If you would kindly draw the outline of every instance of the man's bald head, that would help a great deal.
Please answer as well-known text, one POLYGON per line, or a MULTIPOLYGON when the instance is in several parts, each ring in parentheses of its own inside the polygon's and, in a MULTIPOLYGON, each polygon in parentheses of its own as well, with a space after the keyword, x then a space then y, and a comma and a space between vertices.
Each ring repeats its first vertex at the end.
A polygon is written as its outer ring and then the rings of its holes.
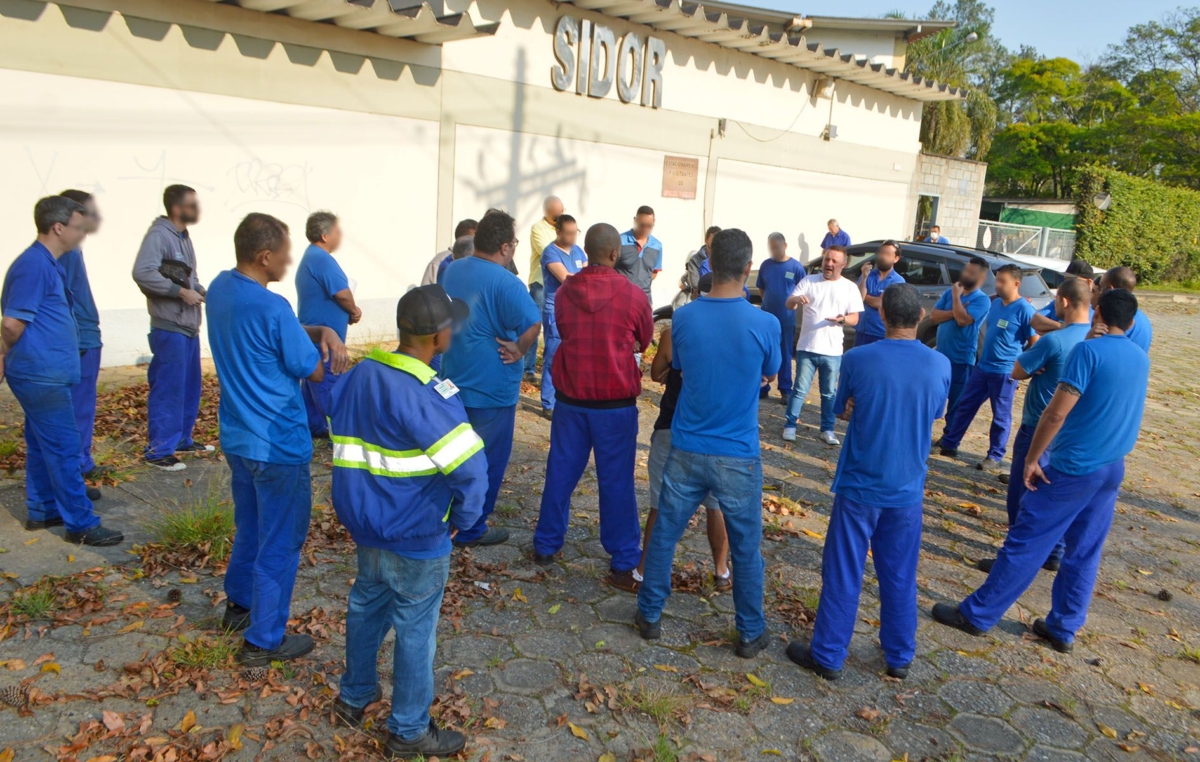
POLYGON ((621 243, 620 235, 615 227, 606 223, 597 223, 590 227, 585 235, 584 247, 590 265, 596 265, 608 267, 614 267, 620 255, 621 243))
POLYGON ((563 203, 559 197, 552 195, 545 198, 543 205, 544 217, 550 221, 556 221, 559 216, 563 213, 564 209, 563 203))
POLYGON ((1136 275, 1132 269, 1126 266, 1120 266, 1108 270, 1103 278, 1103 286, 1107 289, 1119 289, 1133 292, 1136 288, 1137 280, 1136 275))

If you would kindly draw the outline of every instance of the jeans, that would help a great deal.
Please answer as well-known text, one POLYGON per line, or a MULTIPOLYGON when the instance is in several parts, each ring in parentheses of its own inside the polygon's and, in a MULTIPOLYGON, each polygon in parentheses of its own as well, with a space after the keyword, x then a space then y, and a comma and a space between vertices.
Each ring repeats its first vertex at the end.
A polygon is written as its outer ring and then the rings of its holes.
MULTIPOLYGON (((529 376, 536 376, 537 348, 536 341, 524 357, 524 373, 529 376)), ((530 296, 532 297, 537 307, 539 315, 542 313, 544 305, 544 285, 541 283, 531 283, 528 288, 530 296)))
MULTIPOLYGON (((1008 524, 1011 528, 1016 523, 1022 499, 1027 492, 1023 478, 1027 454, 1037 425, 1021 424, 1013 443, 1011 468, 1006 500, 1008 516, 1008 524)), ((1047 560, 1052 561, 1061 561, 1066 547, 1060 539, 1047 560)), ((1049 462, 1049 454, 1047 450, 1039 461, 1040 466, 1045 469, 1049 462)))
POLYGON ((541 402, 544 410, 554 410, 556 401, 552 375, 552 364, 553 358, 561 342, 554 313, 554 301, 552 297, 545 302, 542 312, 542 334, 544 346, 542 363, 541 402))
POLYGON ((144 455, 152 460, 174 455, 177 449, 193 445, 192 433, 198 413, 201 393, 200 343, 199 337, 153 328, 148 336, 153 357, 148 370, 149 392, 147 405, 149 442, 144 455))
MULTIPOLYGON (((778 370, 776 383, 781 396, 786 398, 791 394, 793 386, 793 363, 795 339, 795 316, 793 312, 783 316, 777 315, 781 329, 781 362, 778 370)), ((760 389, 761 396, 766 396, 771 386, 767 384, 760 389)))
POLYGON ((72 404, 71 387, 65 384, 49 384, 27 381, 9 376, 6 380, 25 413, 24 435, 27 449, 25 478, 27 517, 29 521, 45 521, 61 517, 68 532, 82 532, 99 525, 100 520, 86 494, 86 488, 80 468, 80 438, 72 404))
POLYGON ((957 405, 961 397, 967 381, 974 367, 975 366, 963 363, 951 363, 951 383, 949 389, 945 418, 948 420, 951 414, 957 405))
POLYGON ((310 522, 312 501, 310 464, 279 464, 256 461, 226 452, 230 471, 236 531, 224 583, 226 595, 230 601, 251 611, 250 626, 245 632, 245 640, 254 646, 270 649, 278 647, 283 640, 302 546, 306 538, 310 522))
POLYGON ((762 506, 762 467, 760 458, 749 459, 691 453, 673 447, 667 458, 659 500, 658 515, 647 553, 644 578, 638 594, 638 609, 647 622, 658 622, 671 591, 671 574, 676 547, 702 500, 711 492, 721 507, 729 540, 731 558, 736 627, 743 642, 755 640, 765 632, 765 620, 763 611, 762 506))
POLYGON ((796 426, 803 404, 815 375, 819 374, 819 386, 821 399, 820 430, 824 432, 833 432, 835 427, 835 416, 834 411, 837 383, 842 357, 817 354, 805 351, 796 351, 796 381, 786 408, 786 427, 796 426))
POLYGON ((970 375, 960 398, 952 414, 948 415, 941 440, 941 447, 956 450, 979 409, 985 401, 991 401, 992 421, 989 434, 990 444, 986 458, 999 462, 1004 458, 1010 432, 1013 403, 1017 382, 1007 374, 986 372, 976 367, 970 375))
POLYGON ((80 351, 81 381, 70 388, 75 418, 80 437, 81 473, 88 473, 95 468, 92 452, 96 406, 98 376, 101 360, 101 348, 97 347, 80 351))
POLYGON ((870 548, 879 586, 881 610, 880 640, 888 667, 904 667, 911 663, 915 655, 917 619, 917 572, 922 526, 922 503, 900 508, 883 508, 861 504, 837 495, 834 499, 822 560, 822 587, 811 646, 812 656, 817 663, 829 669, 841 669, 857 622, 865 561, 870 548))
MULTIPOLYGON (((663 480, 663 473, 667 458, 672 448, 672 433, 670 428, 653 431, 651 438, 651 443, 647 461, 647 470, 649 485, 650 509, 657 511, 663 480)), ((708 510, 720 510, 719 506, 710 494, 701 500, 701 505, 708 510)))
POLYGON ((380 648, 389 629, 396 629, 393 656, 393 688, 388 730, 393 735, 409 742, 425 734, 430 722, 429 710, 434 696, 434 659, 436 651, 436 632, 441 604, 449 573, 450 555, 429 559, 411 559, 385 550, 358 546, 358 572, 350 593, 346 619, 346 671, 340 682, 340 698, 346 705, 361 709, 373 700, 378 680, 377 660, 380 648))
POLYGON ((324 366, 325 372, 321 382, 314 382, 307 380, 302 381, 302 390, 310 433, 315 437, 323 436, 328 434, 328 419, 332 394, 342 376, 331 372, 330 361, 325 361, 324 366))
POLYGON ((479 539, 488 530, 487 521, 494 509, 498 495, 511 454, 515 423, 515 405, 501 408, 465 408, 468 421, 484 443, 484 453, 487 463, 488 487, 480 518, 471 529, 459 531, 455 540, 464 543, 479 539))
POLYGON ((533 543, 535 553, 545 555, 557 553, 563 546, 569 520, 571 498, 591 454, 595 453, 599 498, 600 535, 603 548, 611 555, 611 570, 621 572, 636 568, 640 560, 640 526, 634 480, 638 425, 638 411, 635 405, 611 409, 589 409, 562 402, 556 407, 551 426, 550 449, 546 466, 546 477, 533 543))

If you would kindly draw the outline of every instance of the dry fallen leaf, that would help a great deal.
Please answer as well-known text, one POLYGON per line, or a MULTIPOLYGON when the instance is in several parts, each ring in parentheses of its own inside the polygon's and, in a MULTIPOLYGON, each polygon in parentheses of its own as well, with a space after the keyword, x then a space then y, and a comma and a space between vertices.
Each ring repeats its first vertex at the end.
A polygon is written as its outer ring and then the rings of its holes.
POLYGON ((138 620, 118 630, 116 634, 125 634, 139 629, 143 627, 146 622, 143 620, 138 620))
POLYGON ((1103 735, 1111 739, 1116 739, 1118 734, 1115 729, 1102 723, 1097 722, 1097 728, 1103 735))
POLYGON ((244 724, 238 723, 231 727, 227 737, 227 739, 234 750, 240 750, 243 746, 241 739, 242 734, 244 730, 244 724))
POLYGON ((181 721, 179 728, 182 732, 186 733, 194 727, 196 726, 197 722, 195 713, 191 710, 189 710, 181 721))
POLYGON ((764 755, 777 756, 783 756, 781 751, 776 749, 765 749, 760 753, 764 755))
POLYGON ((61 673, 61 668, 59 664, 55 662, 49 662, 41 665, 40 671, 43 673, 50 672, 60 675, 61 673))
POLYGON ((583 740, 589 740, 589 736, 587 732, 575 724, 568 722, 567 724, 572 735, 583 740))
POLYGON ((124 730, 125 726, 124 720, 119 713, 108 710, 103 710, 102 715, 102 720, 105 727, 111 732, 118 732, 124 730))
POLYGON ((561 608, 561 604, 554 604, 548 609, 548 613, 552 615, 556 614, 561 608))
POLYGON ((767 683, 753 674, 749 673, 746 673, 746 677, 751 684, 757 687, 762 688, 767 688, 769 687, 767 683))
POLYGON ((656 670, 664 672, 677 673, 678 669, 671 665, 657 664, 653 665, 656 670))
POLYGON ((815 539, 824 539, 824 535, 820 533, 805 528, 800 531, 804 534, 815 539))
POLYGON ((2 663, 9 671, 20 671, 25 669, 27 665, 25 661, 21 659, 12 659, 2 663))
POLYGON ((611 752, 607 752, 599 757, 598 762, 616 762, 616 758, 611 752))
POLYGON ((1136 752, 1141 748, 1137 745, 1135 745, 1124 743, 1117 743, 1116 746, 1126 752, 1131 753, 1136 752))
POLYGON ((527 597, 523 593, 521 588, 517 587, 514 592, 513 596, 513 600, 524 603, 528 603, 527 597))
POLYGON ((779 705, 788 705, 792 704, 795 700, 794 698, 776 697, 771 698, 772 703, 779 705))
POLYGON ((31 539, 24 542, 24 544, 28 546, 33 544, 37 542, 41 538, 39 537, 35 537, 31 539))
POLYGON ((14 751, 10 748, 4 748, 0 753, 0 762, 13 762, 14 758, 14 751))
POLYGON ((863 707, 855 712, 855 715, 860 718, 869 722, 873 722, 878 719, 881 713, 879 710, 867 707, 863 707))
POLYGON ((451 674, 451 680, 459 680, 465 678, 475 674, 472 669, 467 668, 458 671, 451 674))
POLYGON ((85 762, 115 762, 118 758, 113 755, 102 755, 88 758, 85 762))

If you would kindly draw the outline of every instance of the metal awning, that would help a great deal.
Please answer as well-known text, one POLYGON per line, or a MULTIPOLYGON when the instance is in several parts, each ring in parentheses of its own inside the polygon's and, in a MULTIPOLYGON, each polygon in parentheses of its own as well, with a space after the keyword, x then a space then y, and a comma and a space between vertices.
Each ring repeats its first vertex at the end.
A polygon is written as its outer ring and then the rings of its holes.
MULTIPOLYGON (((966 97, 965 89, 949 86, 836 49, 825 49, 819 42, 809 43, 800 31, 817 26, 814 19, 795 17, 795 24, 783 30, 771 20, 754 18, 755 10, 747 7, 742 15, 727 3, 711 8, 678 0, 569 0, 573 5, 705 42, 771 59, 892 94, 925 102, 958 100, 966 97)), ((919 22, 906 21, 895 26, 921 30, 919 22)), ((836 27, 832 19, 825 19, 824 28, 836 27)), ((948 22, 933 22, 948 29, 948 22)))
POLYGON ((246 9, 269 13, 277 13, 308 21, 328 23, 344 28, 373 32, 384 36, 414 40, 421 43, 437 45, 458 40, 493 35, 499 27, 498 23, 476 24, 468 13, 439 15, 429 3, 406 6, 386 0, 210 0, 210 2, 231 3, 246 9))

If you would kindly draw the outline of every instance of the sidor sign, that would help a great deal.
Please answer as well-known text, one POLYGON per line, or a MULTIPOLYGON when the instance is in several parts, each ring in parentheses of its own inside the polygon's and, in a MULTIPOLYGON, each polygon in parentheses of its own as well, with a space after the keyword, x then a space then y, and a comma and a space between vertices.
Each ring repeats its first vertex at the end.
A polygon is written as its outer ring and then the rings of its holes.
POLYGON ((664 156, 662 190, 662 197, 692 200, 696 199, 698 180, 699 160, 695 158, 672 156, 664 156))
POLYGON ((618 41, 612 29, 587 19, 580 21, 565 15, 557 23, 554 39, 554 51, 557 62, 552 68, 552 82, 555 89, 600 98, 607 96, 615 82, 619 99, 624 103, 640 102, 641 106, 661 107, 666 47, 664 41, 653 36, 647 37, 644 43, 638 34, 630 31, 618 41))

